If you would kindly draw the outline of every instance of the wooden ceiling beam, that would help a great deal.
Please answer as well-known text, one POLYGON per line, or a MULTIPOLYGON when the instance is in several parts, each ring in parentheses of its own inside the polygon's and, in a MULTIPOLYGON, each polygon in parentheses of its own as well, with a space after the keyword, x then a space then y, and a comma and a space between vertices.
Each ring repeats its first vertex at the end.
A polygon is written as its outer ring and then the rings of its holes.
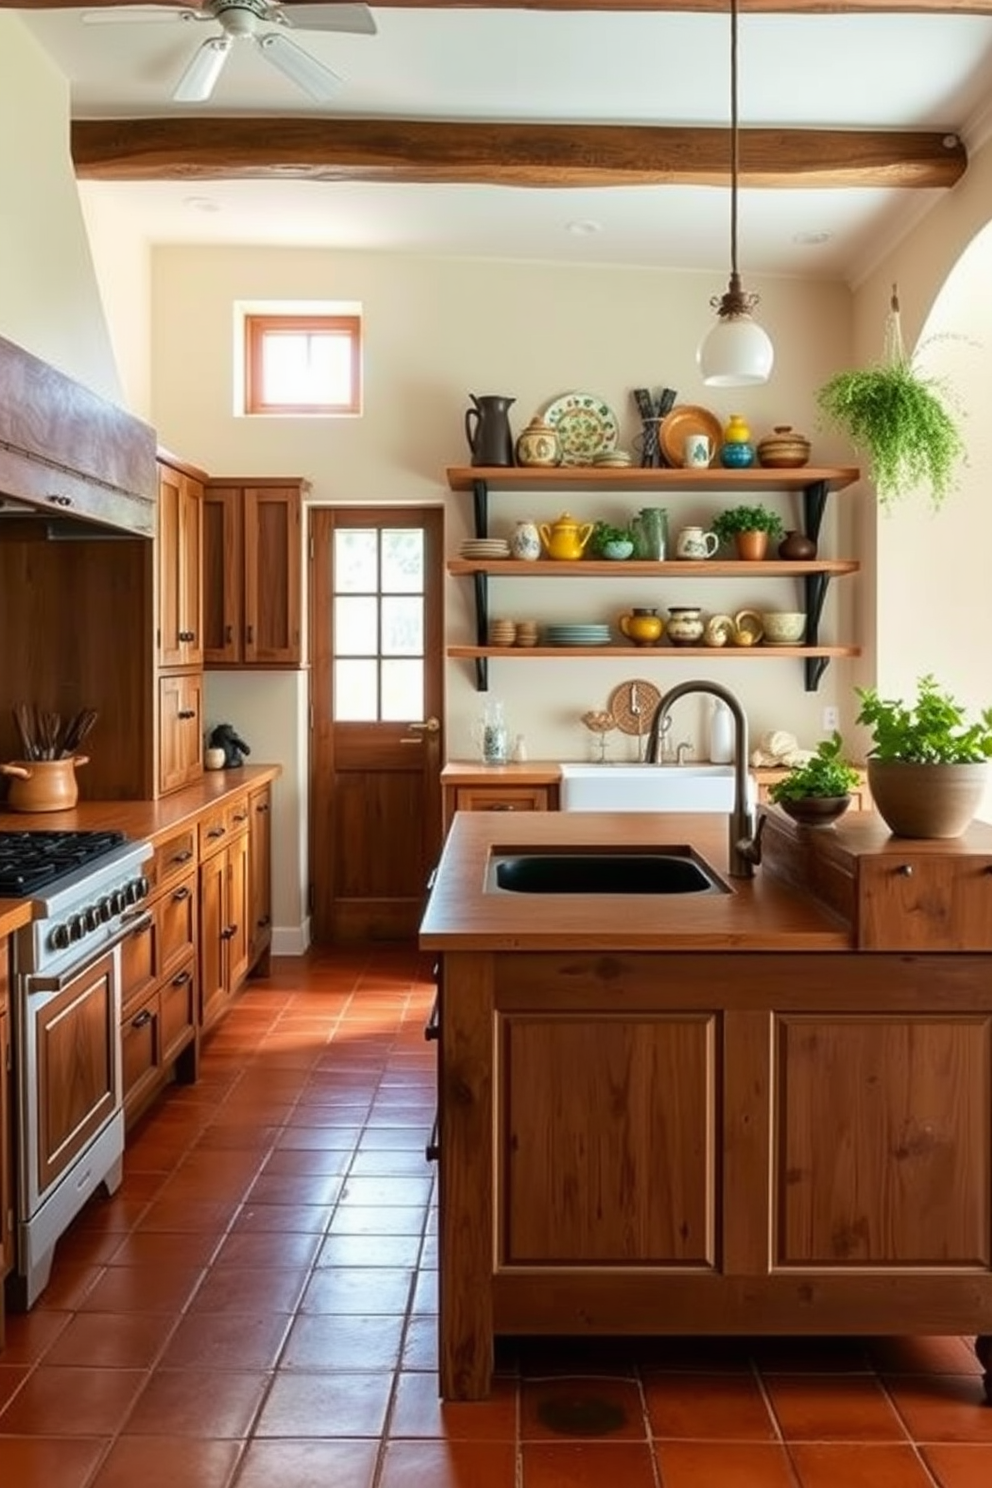
MULTIPOLYGON (((594 11, 727 13, 730 0, 371 0, 375 9, 462 10, 466 9, 558 11, 563 12, 594 11)), ((992 15, 992 0, 739 0, 740 13, 767 14, 931 14, 992 15)), ((0 8, 29 11, 77 8, 80 0, 0 0, 0 8)), ((98 9, 133 4, 136 0, 88 0, 88 9, 98 9)), ((199 9, 198 0, 156 0, 162 4, 174 4, 176 8, 199 9)), ((290 0, 295 4, 324 3, 324 0, 290 0)))
MULTIPOLYGON (((728 130, 708 128, 332 119, 294 116, 285 118, 163 118, 75 121, 71 126, 71 154, 78 179, 113 181, 244 179, 445 183, 542 187, 603 187, 660 185, 727 186, 731 142, 728 130)), ((966 150, 958 135, 925 132, 752 129, 740 133, 740 181, 743 186, 778 188, 881 187, 949 188, 967 168, 966 150)))

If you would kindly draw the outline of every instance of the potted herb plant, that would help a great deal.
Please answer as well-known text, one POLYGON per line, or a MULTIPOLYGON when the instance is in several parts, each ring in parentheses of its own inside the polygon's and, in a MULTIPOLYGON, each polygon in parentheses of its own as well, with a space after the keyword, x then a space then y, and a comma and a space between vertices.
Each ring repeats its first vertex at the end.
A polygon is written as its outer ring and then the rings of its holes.
POLYGON ((969 720, 963 707, 928 674, 919 679, 915 701, 883 699, 875 688, 856 688, 861 707, 856 721, 872 729, 872 745, 868 758, 868 782, 877 809, 894 835, 921 838, 958 837, 975 815, 987 782, 992 751, 992 706, 969 720))
POLYGON ((598 521, 594 527, 589 546, 593 556, 622 561, 631 557, 635 549, 635 536, 632 527, 610 525, 604 521, 598 521))
POLYGON ((953 488, 954 470, 965 453, 964 441, 949 405, 947 391, 941 380, 924 375, 917 363, 905 354, 899 323, 898 297, 894 286, 886 328, 885 361, 879 366, 838 372, 819 389, 815 398, 826 421, 843 431, 856 449, 867 457, 870 475, 882 508, 890 508, 899 498, 920 486, 926 490, 934 510, 939 509, 953 488))
POLYGON ((753 560, 764 558, 770 541, 784 537, 784 528, 780 515, 762 505, 754 506, 740 505, 726 509, 714 518, 711 525, 713 530, 724 544, 735 546, 738 558, 753 560))
POLYGON ((839 732, 835 731, 830 737, 822 740, 810 758, 803 763, 792 768, 786 776, 769 788, 769 798, 797 821, 810 825, 829 825, 845 812, 850 802, 851 792, 860 782, 860 772, 843 758, 843 739, 839 732))

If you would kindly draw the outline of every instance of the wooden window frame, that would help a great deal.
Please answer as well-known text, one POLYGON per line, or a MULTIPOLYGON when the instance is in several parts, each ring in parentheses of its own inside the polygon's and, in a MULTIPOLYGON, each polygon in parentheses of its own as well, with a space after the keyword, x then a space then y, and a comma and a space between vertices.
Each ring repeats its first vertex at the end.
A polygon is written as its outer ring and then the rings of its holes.
POLYGON ((252 415, 358 415, 361 411, 362 317, 358 314, 247 314, 244 321, 245 337, 245 414, 252 415), (343 333, 348 339, 351 356, 351 396, 350 401, 338 403, 266 403, 262 397, 262 359, 265 336, 281 331, 291 331, 295 333, 343 333))

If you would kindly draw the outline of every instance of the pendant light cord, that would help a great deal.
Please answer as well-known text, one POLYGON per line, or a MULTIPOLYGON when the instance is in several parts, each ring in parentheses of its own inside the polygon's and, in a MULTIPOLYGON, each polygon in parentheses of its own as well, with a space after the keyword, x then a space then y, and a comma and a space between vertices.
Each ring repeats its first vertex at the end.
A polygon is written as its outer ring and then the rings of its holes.
POLYGON ((730 60, 731 102, 731 270, 734 281, 738 279, 737 242, 739 152, 738 105, 738 0, 731 0, 731 37, 730 60))

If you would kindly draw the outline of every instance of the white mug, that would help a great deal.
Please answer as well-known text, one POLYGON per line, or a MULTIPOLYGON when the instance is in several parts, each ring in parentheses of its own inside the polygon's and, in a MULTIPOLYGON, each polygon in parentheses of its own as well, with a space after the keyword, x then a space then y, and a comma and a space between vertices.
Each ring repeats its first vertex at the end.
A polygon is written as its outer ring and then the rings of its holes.
POLYGON ((679 559, 706 559, 713 556, 719 546, 719 539, 715 533, 698 526, 691 526, 682 529, 679 533, 676 545, 676 554, 679 559))
POLYGON ((689 468, 704 468, 709 466, 711 457, 710 441, 708 435, 701 433, 696 433, 686 437, 684 444, 684 467, 689 468))

